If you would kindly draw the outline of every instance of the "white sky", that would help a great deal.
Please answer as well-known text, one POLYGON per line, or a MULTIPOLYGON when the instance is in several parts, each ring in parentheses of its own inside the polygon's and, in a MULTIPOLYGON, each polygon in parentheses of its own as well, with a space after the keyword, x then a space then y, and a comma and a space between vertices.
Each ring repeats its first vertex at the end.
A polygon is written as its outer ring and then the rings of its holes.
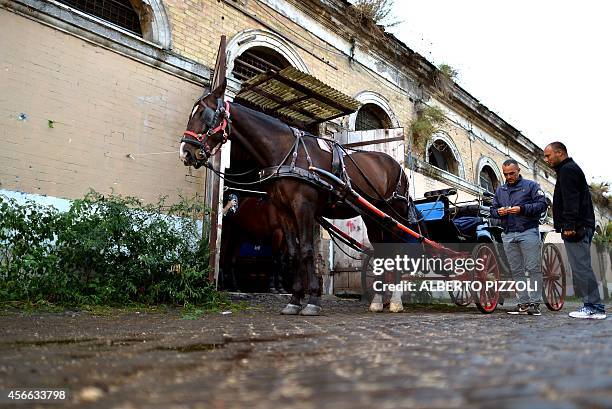
POLYGON ((573 1, 531 0, 500 1, 482 0, 395 0, 396 15, 402 24, 390 30, 409 47, 436 65, 446 63, 459 72, 457 82, 477 99, 541 147, 555 140, 563 141, 568 147, 569 153, 585 171, 588 179, 612 181, 610 149, 612 145, 610 122, 612 116, 612 2, 601 0, 573 1))

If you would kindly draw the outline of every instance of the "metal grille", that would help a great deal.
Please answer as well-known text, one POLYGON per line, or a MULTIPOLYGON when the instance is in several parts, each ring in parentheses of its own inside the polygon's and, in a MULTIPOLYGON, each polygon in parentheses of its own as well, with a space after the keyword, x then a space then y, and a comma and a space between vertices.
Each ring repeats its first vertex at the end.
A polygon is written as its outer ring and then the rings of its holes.
POLYGON ((366 104, 358 111, 355 123, 355 130, 360 131, 379 129, 386 129, 390 127, 390 120, 385 112, 379 107, 373 104, 366 104))
POLYGON ((275 51, 264 47, 253 47, 240 55, 235 61, 232 73, 234 77, 242 81, 245 81, 269 70, 278 71, 289 66, 288 61, 275 51))
POLYGON ((98 17, 138 35, 142 37, 142 32, 138 15, 132 6, 129 0, 58 0, 62 3, 88 14, 98 17))
POLYGON ((440 169, 450 172, 449 164, 445 156, 436 146, 432 145, 429 150, 429 163, 434 166, 440 169))
POLYGON ((480 172, 479 179, 479 183, 481 187, 492 193, 494 193, 499 184, 499 182, 493 170, 488 166, 484 166, 480 172))

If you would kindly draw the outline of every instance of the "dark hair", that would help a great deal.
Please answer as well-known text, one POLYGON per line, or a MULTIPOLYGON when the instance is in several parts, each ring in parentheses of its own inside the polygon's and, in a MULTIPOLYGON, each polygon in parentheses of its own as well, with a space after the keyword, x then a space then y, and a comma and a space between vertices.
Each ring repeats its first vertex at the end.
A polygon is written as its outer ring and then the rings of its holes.
POLYGON ((561 142, 556 141, 551 143, 547 146, 549 146, 555 151, 561 151, 566 154, 567 154, 567 147, 561 142))
POLYGON ((508 160, 504 161, 502 165, 504 166, 517 165, 515 166, 520 167, 518 163, 515 159, 506 159, 508 160))

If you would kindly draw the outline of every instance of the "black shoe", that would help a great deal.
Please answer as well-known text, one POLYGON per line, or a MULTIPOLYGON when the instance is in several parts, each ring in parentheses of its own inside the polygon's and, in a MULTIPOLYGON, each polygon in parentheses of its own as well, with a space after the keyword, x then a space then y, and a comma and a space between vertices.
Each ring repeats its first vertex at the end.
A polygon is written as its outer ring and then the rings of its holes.
POLYGON ((527 315, 528 313, 529 308, 529 304, 518 304, 514 309, 510 310, 507 311, 508 314, 515 315, 527 315))
POLYGON ((527 313, 530 315, 539 316, 541 315, 541 312, 538 303, 534 303, 529 305, 527 313))

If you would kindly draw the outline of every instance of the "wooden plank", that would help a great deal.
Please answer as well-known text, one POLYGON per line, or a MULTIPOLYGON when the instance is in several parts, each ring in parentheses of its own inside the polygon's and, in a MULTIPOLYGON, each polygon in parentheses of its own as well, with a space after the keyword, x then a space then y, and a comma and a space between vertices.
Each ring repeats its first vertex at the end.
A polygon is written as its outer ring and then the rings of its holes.
POLYGON ((226 71, 227 67, 226 58, 227 58, 226 51, 227 37, 222 34, 217 55, 215 67, 213 73, 213 77, 211 81, 211 91, 217 88, 223 81, 226 77, 226 71))
MULTIPOLYGON (((218 264, 221 242, 218 232, 219 199, 220 195, 220 187, 221 179, 212 175, 209 180, 212 184, 212 203, 209 204, 211 209, 210 216, 210 229, 209 248, 209 261, 210 271, 208 281, 214 283, 218 264)), ((211 92, 223 83, 226 77, 226 49, 227 39, 225 35, 222 35, 221 38, 211 85, 211 92)), ((221 150, 212 158, 212 165, 215 170, 219 172, 221 159, 221 150)))
POLYGON ((331 99, 324 95, 315 93, 310 89, 303 85, 291 79, 285 77, 279 74, 275 79, 286 84, 287 85, 292 87, 305 94, 311 95, 315 96, 317 100, 321 101, 330 106, 337 109, 342 112, 349 114, 355 111, 353 111, 331 99))
POLYGON ((239 92, 237 96, 238 97, 244 92, 251 90, 251 89, 260 85, 266 82, 272 78, 278 73, 274 71, 270 71, 265 74, 262 74, 262 76, 260 79, 256 80, 255 79, 253 83, 248 83, 248 82, 254 79, 247 81, 247 84, 243 84, 243 86, 239 92))
MULTIPOLYGON (((290 107, 297 103, 298 103, 311 98, 311 97, 307 95, 303 95, 303 96, 289 100, 284 102, 284 107, 290 107)), ((279 107, 275 110, 281 109, 283 107, 279 107)), ((271 111, 274 112, 276 111, 271 111)))
POLYGON ((277 97, 277 96, 266 91, 258 87, 255 87, 250 90, 256 92, 259 94, 280 105, 279 107, 273 108, 277 111, 281 109, 286 108, 290 109, 303 115, 308 118, 312 119, 314 121, 322 121, 322 119, 313 115, 313 113, 303 109, 295 107, 289 108, 283 104, 286 102, 281 98, 277 97))
POLYGON ((369 145, 372 145, 397 141, 403 141, 404 137, 402 135, 398 137, 386 138, 369 140, 361 142, 357 142, 343 145, 350 148, 369 145))

